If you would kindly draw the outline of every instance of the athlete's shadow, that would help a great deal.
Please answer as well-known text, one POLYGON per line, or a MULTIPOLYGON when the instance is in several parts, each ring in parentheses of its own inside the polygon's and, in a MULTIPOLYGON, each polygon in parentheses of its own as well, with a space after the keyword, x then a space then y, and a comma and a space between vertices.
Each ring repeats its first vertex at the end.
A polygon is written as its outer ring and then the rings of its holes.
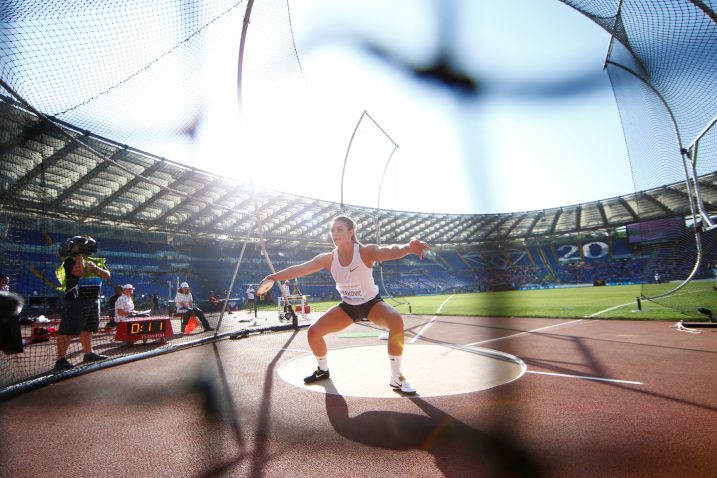
POLYGON ((347 402, 336 390, 330 381, 324 381, 327 414, 335 431, 350 440, 371 446, 394 450, 420 449, 433 455, 437 465, 446 477, 471 476, 520 477, 536 477, 541 475, 532 457, 504 435, 484 432, 467 425, 418 397, 409 399, 427 415, 388 411, 372 411, 350 416, 347 402))

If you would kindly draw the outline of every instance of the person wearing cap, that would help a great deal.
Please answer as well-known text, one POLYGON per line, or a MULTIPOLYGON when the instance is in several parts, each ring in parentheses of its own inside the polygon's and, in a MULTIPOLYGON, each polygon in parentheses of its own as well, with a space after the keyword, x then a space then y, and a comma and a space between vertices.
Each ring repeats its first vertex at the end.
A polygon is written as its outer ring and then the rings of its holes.
POLYGON ((122 288, 122 295, 115 301, 115 316, 117 320, 121 321, 133 316, 135 309, 132 296, 135 289, 132 284, 125 284, 122 288))
POLYGON ((182 282, 175 297, 175 303, 178 314, 182 314, 181 329, 181 333, 185 333, 185 328, 190 318, 194 315, 199 319, 205 331, 215 330, 210 325, 205 316, 202 310, 194 306, 193 297, 190 291, 189 283, 185 282, 182 282))

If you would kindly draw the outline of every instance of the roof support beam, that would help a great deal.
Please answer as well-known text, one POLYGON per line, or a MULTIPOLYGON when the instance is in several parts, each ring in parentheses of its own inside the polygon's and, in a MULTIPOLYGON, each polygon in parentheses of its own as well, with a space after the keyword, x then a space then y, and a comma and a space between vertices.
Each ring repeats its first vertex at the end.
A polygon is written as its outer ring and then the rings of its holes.
POLYGON ((544 216, 544 211, 539 212, 541 213, 536 214, 527 230, 526 229, 525 237, 528 237, 532 235, 532 232, 537 224, 544 216))
POLYGON ((29 126, 23 127, 21 132, 4 142, 0 144, 0 155, 9 153, 16 147, 24 145, 28 142, 53 129, 52 124, 46 121, 39 121, 29 126))
POLYGON ((608 227, 609 222, 607 216, 604 205, 602 201, 598 201, 597 204, 597 208, 600 214, 603 223, 603 227, 608 227))
POLYGON ((562 208, 558 208, 560 209, 557 209, 551 225, 549 228, 549 232, 550 234, 554 234, 557 226, 557 224, 563 212, 562 208))
POLYGON ((161 198, 173 193, 175 188, 189 180, 187 172, 178 177, 171 183, 165 187, 160 189, 156 194, 146 200, 131 212, 128 216, 131 219, 137 219, 138 214, 151 206, 161 199, 161 198))
MULTIPOLYGON (((85 185, 91 180, 109 168, 113 163, 109 161, 101 161, 91 170, 87 173, 82 181, 77 181, 61 193, 53 202, 53 207, 57 207, 75 193, 79 189, 85 185)), ((112 154, 110 159, 113 161, 117 161, 126 156, 128 150, 124 149, 121 149, 112 154)))
POLYGON ((223 201, 232 194, 232 191, 228 188, 221 191, 220 196, 215 200, 211 202, 206 201, 203 207, 199 209, 196 213, 188 216, 177 224, 177 226, 184 226, 193 220, 204 215, 211 207, 223 201))
POLYGON ((635 211, 627 202, 623 197, 618 197, 618 201, 620 204, 632 218, 634 222, 635 222, 639 221, 639 217, 635 211))
POLYGON ((157 161, 145 169, 142 174, 134 177, 103 200, 94 208, 89 211, 89 215, 96 215, 106 206, 117 200, 120 197, 134 187, 143 182, 162 167, 165 163, 162 161, 157 161))
MULTIPOLYGON (((196 199, 201 197, 203 194, 212 189, 215 185, 221 181, 221 178, 216 177, 205 184, 192 194, 183 198, 177 204, 160 215, 152 221, 153 225, 159 223, 179 210, 185 207, 191 201, 197 201, 202 199, 196 199)), ((205 200, 201 201, 207 205, 211 204, 210 201, 205 200)))
POLYGON ((651 194, 647 193, 640 195, 649 202, 668 215, 672 213, 672 210, 659 200, 651 194))
MULTIPOLYGON (((48 169, 72 152, 80 147, 79 143, 73 141, 65 145, 43 160, 29 171, 15 181, 4 193, 0 198, 0 202, 4 202, 5 198, 17 196, 18 191, 24 188, 39 176, 40 176, 48 169)), ((87 137, 89 133, 84 133, 83 139, 87 137)))

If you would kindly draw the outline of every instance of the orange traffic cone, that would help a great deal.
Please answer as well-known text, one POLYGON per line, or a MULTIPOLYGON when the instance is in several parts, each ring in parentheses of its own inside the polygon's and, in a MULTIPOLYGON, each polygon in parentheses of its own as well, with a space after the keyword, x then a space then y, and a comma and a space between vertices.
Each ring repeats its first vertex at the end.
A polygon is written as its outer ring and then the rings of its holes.
POLYGON ((199 325, 199 321, 197 320, 196 316, 191 316, 188 322, 185 327, 185 333, 188 334, 192 332, 199 325))

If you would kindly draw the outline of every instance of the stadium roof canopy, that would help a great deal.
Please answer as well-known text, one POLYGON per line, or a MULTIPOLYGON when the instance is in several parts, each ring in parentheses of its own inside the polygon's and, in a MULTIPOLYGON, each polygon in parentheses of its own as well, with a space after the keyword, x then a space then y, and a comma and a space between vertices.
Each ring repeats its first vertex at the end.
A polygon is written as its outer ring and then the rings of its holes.
MULTIPOLYGON (((417 236, 432 244, 464 245, 495 241, 525 240, 595 231, 613 230, 630 223, 676 215, 688 216, 691 212, 685 183, 671 184, 634 194, 553 209, 499 214, 436 214, 347 206, 345 212, 339 203, 308 198, 265 189, 252 190, 251 185, 173 162, 80 130, 66 123, 41 118, 7 97, 0 104, 0 205, 5 211, 79 220, 86 222, 136 229, 187 234, 201 237, 256 241, 259 237, 255 211, 258 210, 265 239, 271 244, 296 243, 326 243, 329 219, 344 212, 356 220, 362 240, 374 242, 379 229, 381 243, 403 243, 417 236)), ((710 213, 717 211, 717 172, 700 178, 703 200, 710 213)))

